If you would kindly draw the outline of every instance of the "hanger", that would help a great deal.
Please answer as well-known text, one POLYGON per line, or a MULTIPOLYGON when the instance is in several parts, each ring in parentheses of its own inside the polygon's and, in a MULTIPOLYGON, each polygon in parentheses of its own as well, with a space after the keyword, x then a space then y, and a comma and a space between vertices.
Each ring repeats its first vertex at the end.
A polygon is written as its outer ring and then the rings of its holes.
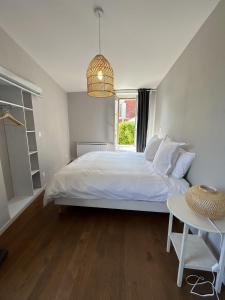
POLYGON ((18 120, 10 113, 8 108, 6 108, 8 109, 4 108, 5 110, 1 116, 0 115, 0 120, 3 120, 7 119, 13 123, 17 126, 23 126, 24 128, 24 124, 18 120))

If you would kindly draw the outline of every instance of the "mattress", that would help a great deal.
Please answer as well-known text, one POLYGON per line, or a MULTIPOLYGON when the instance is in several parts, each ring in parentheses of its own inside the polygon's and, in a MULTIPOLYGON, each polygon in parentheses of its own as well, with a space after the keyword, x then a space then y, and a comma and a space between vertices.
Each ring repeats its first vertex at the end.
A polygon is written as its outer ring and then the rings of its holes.
POLYGON ((143 153, 127 152, 108 152, 101 151, 99 152, 90 152, 80 157, 61 169, 54 177, 51 183, 47 188, 44 200, 45 204, 54 199, 63 198, 76 198, 92 200, 101 199, 108 200, 127 200, 150 201, 166 201, 168 197, 180 193, 184 193, 188 187, 188 183, 183 179, 178 179, 167 176, 162 176, 156 173, 150 161, 145 160, 143 153))

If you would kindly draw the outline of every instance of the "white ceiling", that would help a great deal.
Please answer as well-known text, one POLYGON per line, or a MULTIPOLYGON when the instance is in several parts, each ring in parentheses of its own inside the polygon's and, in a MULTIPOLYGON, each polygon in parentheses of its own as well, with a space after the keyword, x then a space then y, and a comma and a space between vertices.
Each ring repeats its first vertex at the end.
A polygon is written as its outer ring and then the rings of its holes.
POLYGON ((102 51, 112 64, 115 75, 115 88, 120 89, 125 88, 156 87, 171 67, 220 0, 101 0, 0 0, 0 26, 22 47, 33 57, 36 62, 40 65, 67 91, 81 91, 86 90, 86 70, 90 60, 98 51, 98 42, 97 19, 93 12, 93 7, 100 4, 104 10, 102 33, 102 51))

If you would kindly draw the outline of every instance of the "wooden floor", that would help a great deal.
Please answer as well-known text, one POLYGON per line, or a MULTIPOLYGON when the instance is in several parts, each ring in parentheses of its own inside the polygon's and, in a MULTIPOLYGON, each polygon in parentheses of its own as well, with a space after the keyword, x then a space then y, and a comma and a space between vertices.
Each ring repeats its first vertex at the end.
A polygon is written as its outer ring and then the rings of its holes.
MULTIPOLYGON (((53 204, 43 209, 40 198, 14 223, 0 239, 0 246, 8 248, 9 252, 8 259, 0 266, 0 300, 28 300, 40 299, 51 300, 55 299, 62 300, 128 300, 200 299, 189 294, 190 289, 185 283, 181 289, 176 287, 177 267, 178 263, 174 252, 167 254, 165 250, 166 242, 168 215, 164 214, 134 212, 84 208, 68 208, 61 216, 53 204)), ((224 290, 221 299, 225 299, 224 290)))

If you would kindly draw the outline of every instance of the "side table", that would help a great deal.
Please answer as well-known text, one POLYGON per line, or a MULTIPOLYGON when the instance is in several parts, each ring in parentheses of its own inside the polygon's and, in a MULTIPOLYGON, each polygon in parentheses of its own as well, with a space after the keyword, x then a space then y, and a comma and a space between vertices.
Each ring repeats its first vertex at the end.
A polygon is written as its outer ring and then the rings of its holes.
POLYGON ((178 195, 167 199, 167 206, 170 212, 169 221, 167 243, 167 252, 170 252, 171 244, 172 243, 179 261, 179 265, 177 279, 177 286, 181 288, 184 268, 201 270, 206 271, 210 271, 214 270, 217 274, 215 288, 218 294, 221 290, 223 275, 225 275, 225 219, 215 220, 214 223, 217 227, 214 227, 210 220, 202 216, 195 214, 189 207, 186 202, 184 195, 178 195), (217 260, 203 239, 203 233, 205 232, 218 233, 217 228, 218 228, 223 237, 222 247, 219 260, 217 260), (183 233, 178 233, 172 232, 173 218, 175 217, 184 223, 183 233), (198 230, 198 234, 189 234, 190 227, 194 227, 198 230))

